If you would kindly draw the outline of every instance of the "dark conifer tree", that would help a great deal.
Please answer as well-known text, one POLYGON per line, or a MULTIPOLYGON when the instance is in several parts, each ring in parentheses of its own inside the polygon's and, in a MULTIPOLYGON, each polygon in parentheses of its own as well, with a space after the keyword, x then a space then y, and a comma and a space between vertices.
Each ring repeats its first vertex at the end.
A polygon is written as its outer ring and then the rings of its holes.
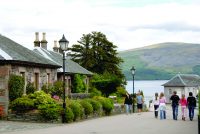
POLYGON ((78 40, 78 44, 74 44, 71 49, 70 47, 69 50, 71 51, 68 56, 71 56, 72 60, 73 60, 78 63, 82 66, 90 71, 98 74, 102 74, 106 72, 111 73, 109 74, 115 75, 123 79, 124 79, 124 76, 121 71, 120 66, 120 65, 123 61, 118 55, 116 48, 118 48, 112 42, 108 41, 108 40, 104 34, 100 32, 94 32, 87 34, 83 34, 83 38, 82 36, 79 42, 78 40))

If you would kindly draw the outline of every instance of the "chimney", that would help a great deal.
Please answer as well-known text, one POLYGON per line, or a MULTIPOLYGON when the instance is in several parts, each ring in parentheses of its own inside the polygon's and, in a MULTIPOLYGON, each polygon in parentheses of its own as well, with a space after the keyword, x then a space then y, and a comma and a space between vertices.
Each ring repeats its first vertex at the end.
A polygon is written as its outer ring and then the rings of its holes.
POLYGON ((61 47, 59 47, 58 52, 61 54, 63 54, 63 49, 62 51, 61 47))
POLYGON ((41 41, 41 46, 42 48, 47 50, 47 44, 48 42, 46 40, 46 33, 43 33, 43 37, 41 41))
POLYGON ((58 52, 59 48, 57 46, 57 41, 55 39, 54 44, 53 51, 56 52, 58 52))
POLYGON ((39 32, 35 32, 35 36, 34 47, 40 47, 39 34, 39 32))

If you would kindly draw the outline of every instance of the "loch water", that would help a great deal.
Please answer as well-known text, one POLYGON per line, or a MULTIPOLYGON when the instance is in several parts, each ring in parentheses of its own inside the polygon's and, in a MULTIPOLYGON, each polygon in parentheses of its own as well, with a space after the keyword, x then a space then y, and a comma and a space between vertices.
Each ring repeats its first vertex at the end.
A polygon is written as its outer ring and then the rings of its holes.
MULTIPOLYGON (((162 92, 164 92, 164 88, 165 87, 161 86, 169 80, 135 80, 134 83, 134 92, 136 93, 140 90, 142 90, 144 95, 145 101, 146 103, 150 102, 148 101, 153 99, 152 98, 154 97, 154 95, 156 92, 160 94, 162 92)), ((131 95, 133 92, 133 81, 127 81, 126 89, 131 95)))

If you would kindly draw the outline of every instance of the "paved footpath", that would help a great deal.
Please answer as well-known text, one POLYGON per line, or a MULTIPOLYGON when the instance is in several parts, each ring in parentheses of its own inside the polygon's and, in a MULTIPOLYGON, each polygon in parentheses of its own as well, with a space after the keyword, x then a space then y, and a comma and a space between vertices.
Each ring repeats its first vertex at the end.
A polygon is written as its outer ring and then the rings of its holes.
POLYGON ((197 134, 198 132, 197 116, 195 114, 195 117, 193 121, 189 121, 188 118, 186 121, 182 121, 180 118, 176 121, 172 120, 171 108, 169 107, 167 110, 167 119, 165 120, 155 119, 153 116, 153 112, 145 112, 140 114, 136 113, 128 115, 124 114, 120 115, 105 117, 84 121, 68 124, 56 124, 34 123, 11 122, 6 121, 0 121, 0 134, 154 134, 158 133, 167 134, 197 134))

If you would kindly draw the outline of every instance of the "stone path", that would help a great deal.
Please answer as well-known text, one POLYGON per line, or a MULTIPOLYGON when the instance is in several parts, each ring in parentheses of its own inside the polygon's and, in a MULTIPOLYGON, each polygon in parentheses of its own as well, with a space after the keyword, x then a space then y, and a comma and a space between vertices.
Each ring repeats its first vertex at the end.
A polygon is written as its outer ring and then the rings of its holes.
POLYGON ((165 120, 155 119, 153 116, 153 112, 147 112, 139 114, 137 113, 132 114, 128 115, 125 114, 107 117, 97 118, 99 119, 93 119, 85 121, 68 124, 56 124, 34 123, 13 122, 7 121, 0 121, 0 134, 56 134, 111 134, 153 134, 157 133, 168 134, 197 134, 197 127, 198 129, 197 122, 197 115, 195 115, 195 117, 193 121, 189 121, 189 119, 185 120, 187 121, 182 121, 180 115, 179 116, 179 120, 177 121, 172 120, 171 108, 169 107, 168 106, 167 113, 167 119, 165 120))

